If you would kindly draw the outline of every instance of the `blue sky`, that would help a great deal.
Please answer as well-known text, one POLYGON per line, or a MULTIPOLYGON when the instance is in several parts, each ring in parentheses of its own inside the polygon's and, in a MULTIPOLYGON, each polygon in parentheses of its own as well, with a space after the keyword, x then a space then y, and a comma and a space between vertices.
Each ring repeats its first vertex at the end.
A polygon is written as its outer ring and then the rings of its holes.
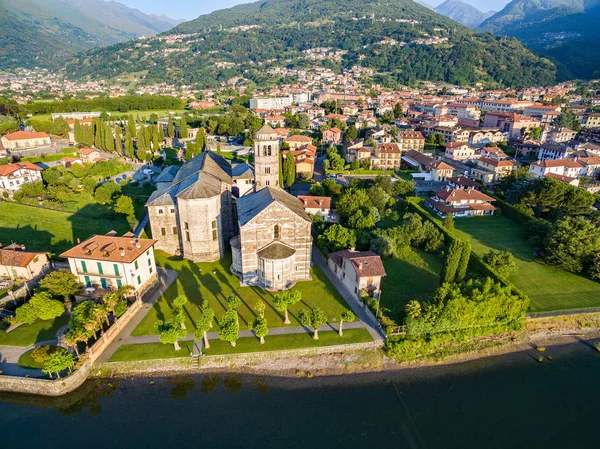
MULTIPOLYGON (((172 0, 168 1, 162 0, 116 0, 129 6, 137 8, 146 13, 155 13, 159 14, 163 13, 173 18, 189 20, 197 17, 202 14, 208 13, 216 10, 230 7, 237 4, 251 2, 242 0, 172 0)), ((507 4, 509 0, 462 0, 483 11, 496 10, 500 10, 507 4)), ((436 6, 445 0, 425 0, 430 4, 436 6)))

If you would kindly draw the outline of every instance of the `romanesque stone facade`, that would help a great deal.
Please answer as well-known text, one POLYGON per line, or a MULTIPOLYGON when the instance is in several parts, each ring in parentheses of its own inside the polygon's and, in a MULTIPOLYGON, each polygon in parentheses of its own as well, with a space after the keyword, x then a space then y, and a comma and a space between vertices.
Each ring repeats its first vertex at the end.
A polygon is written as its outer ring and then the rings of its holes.
POLYGON ((256 285, 269 290, 284 290, 292 287, 296 282, 310 280, 312 238, 311 233, 311 221, 299 200, 276 187, 266 187, 254 194, 239 199, 237 204, 239 228, 239 235, 232 240, 233 262, 232 269, 240 278, 243 285, 256 285))
POLYGON ((300 201, 279 187, 279 141, 273 129, 266 124, 255 136, 255 164, 254 171, 244 164, 233 166, 222 157, 210 151, 206 151, 184 164, 168 187, 153 193, 146 205, 148 209, 153 237, 158 241, 155 247, 170 254, 179 255, 196 262, 214 261, 223 257, 231 244, 233 255, 232 271, 239 276, 242 285, 255 285, 271 290, 281 290, 289 288, 297 282, 311 279, 311 251, 312 245, 311 222, 300 201))

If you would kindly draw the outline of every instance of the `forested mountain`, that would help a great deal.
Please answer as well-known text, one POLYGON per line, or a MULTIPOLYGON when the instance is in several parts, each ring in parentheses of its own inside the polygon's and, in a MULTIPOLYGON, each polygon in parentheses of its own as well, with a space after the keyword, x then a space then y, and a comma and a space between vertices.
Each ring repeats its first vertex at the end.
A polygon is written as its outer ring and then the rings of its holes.
POLYGON ((138 36, 151 35, 168 30, 180 22, 164 16, 149 15, 114 1, 106 2, 102 0, 0 0, 0 67, 5 68, 19 67, 46 66, 63 61, 69 56, 79 51, 129 40, 138 36))
POLYGON ((216 87, 235 77, 245 77, 260 85, 273 81, 274 77, 267 72, 270 67, 308 68, 320 65, 336 69, 357 65, 372 68, 376 71, 375 81, 392 86, 399 82, 405 84, 421 80, 444 81, 460 85, 482 81, 490 85, 520 86, 552 83, 555 78, 555 67, 548 61, 539 58, 526 49, 516 39, 497 38, 489 34, 479 34, 410 0, 268 0, 217 11, 182 24, 162 35, 90 51, 74 59, 67 67, 68 76, 113 78, 133 72, 145 82, 171 82, 216 87))
POLYGON ((578 78, 588 79, 600 77, 600 33, 597 28, 600 18, 600 0, 514 0, 502 10, 481 24, 480 30, 492 32, 499 35, 507 35, 516 37, 534 51, 547 56, 557 63, 560 70, 559 74, 561 79, 578 78))
POLYGON ((490 11, 485 13, 470 5, 459 0, 447 0, 435 8, 433 10, 470 28, 475 28, 488 18, 495 14, 495 11, 490 11))

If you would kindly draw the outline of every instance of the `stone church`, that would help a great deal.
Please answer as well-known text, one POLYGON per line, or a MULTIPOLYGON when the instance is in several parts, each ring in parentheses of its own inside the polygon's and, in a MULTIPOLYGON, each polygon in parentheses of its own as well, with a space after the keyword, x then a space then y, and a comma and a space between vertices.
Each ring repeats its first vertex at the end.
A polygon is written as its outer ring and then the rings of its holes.
POLYGON ((223 258, 231 248, 232 254, 232 272, 239 277, 242 285, 254 285, 270 290, 282 290, 290 288, 298 281, 310 280, 312 238, 311 233, 311 221, 299 200, 286 192, 279 185, 279 138, 270 126, 266 125, 256 133, 254 141, 254 168, 245 163, 233 164, 212 151, 206 151, 182 165, 169 183, 160 184, 166 186, 154 192, 146 204, 148 211, 153 238, 158 240, 154 248, 198 262, 214 261, 223 258))

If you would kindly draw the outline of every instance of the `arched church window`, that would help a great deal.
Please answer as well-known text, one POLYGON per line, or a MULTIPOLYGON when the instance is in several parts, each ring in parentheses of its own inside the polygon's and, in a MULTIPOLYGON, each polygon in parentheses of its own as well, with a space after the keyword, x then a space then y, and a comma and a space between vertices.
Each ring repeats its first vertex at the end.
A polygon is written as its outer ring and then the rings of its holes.
POLYGON ((274 239, 279 239, 280 237, 280 229, 279 225, 275 225, 274 228, 274 239))
POLYGON ((270 144, 267 148, 267 155, 270 156, 272 155, 272 149, 270 144))

